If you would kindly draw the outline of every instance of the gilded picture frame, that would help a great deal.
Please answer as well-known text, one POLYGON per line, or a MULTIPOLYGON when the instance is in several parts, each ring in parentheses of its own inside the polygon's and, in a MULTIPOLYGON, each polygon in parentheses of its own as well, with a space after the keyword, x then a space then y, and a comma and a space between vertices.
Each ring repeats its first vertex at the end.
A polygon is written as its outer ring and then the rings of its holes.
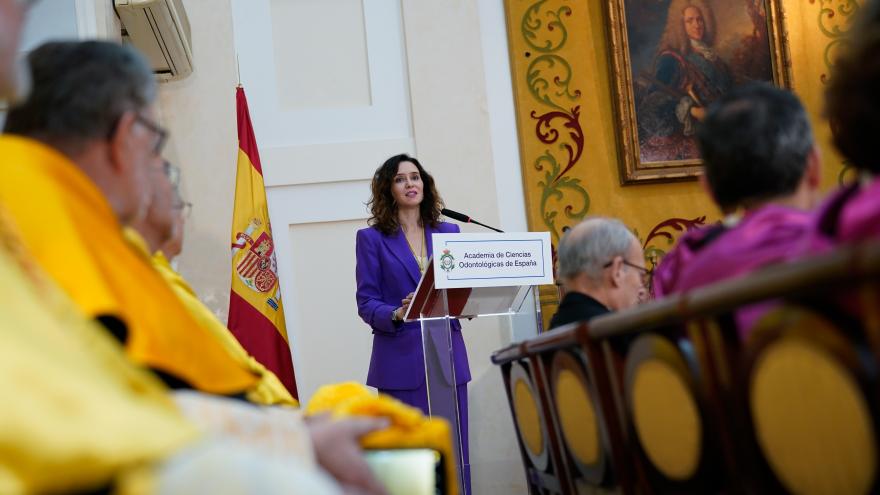
POLYGON ((702 164, 694 135, 700 117, 714 100, 737 85, 752 81, 764 81, 788 88, 792 87, 791 65, 781 0, 608 0, 606 6, 607 34, 611 50, 610 63, 620 179, 622 185, 693 180, 700 174, 702 164))

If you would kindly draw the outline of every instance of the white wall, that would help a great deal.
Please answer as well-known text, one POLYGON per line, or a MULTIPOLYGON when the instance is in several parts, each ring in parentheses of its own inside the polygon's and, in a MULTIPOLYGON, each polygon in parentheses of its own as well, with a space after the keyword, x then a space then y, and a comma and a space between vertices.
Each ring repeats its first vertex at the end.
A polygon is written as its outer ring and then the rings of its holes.
POLYGON ((67 40, 78 38, 80 32, 77 15, 77 2, 73 0, 47 0, 43 2, 38 2, 27 15, 20 43, 20 54, 25 54, 40 44, 46 41, 62 39, 67 40))
POLYGON ((163 124, 171 131, 166 156, 182 169, 182 194, 194 205, 185 230, 184 250, 178 262, 179 269, 207 305, 225 322, 227 316, 231 268, 229 250, 237 151, 235 100, 236 68, 232 31, 232 21, 229 0, 192 0, 184 2, 191 25, 195 71, 185 80, 160 84, 159 105, 163 124))
POLYGON ((495 182, 501 229, 509 232, 528 231, 517 133, 513 90, 507 40, 507 33, 503 0, 478 0, 482 54, 484 66, 488 115, 490 124, 491 146, 493 157, 495 182))

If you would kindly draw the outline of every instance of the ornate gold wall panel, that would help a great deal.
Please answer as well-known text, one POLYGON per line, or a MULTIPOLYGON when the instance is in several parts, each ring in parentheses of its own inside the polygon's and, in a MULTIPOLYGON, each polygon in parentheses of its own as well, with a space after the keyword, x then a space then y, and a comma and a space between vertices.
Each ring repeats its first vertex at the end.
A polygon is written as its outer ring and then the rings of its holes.
MULTIPOLYGON (((635 231, 645 247, 649 268, 656 264, 681 232, 692 226, 718 221, 720 213, 696 181, 628 186, 620 185, 607 37, 605 22, 605 0, 505 0, 511 64, 529 229, 550 231, 555 247, 565 227, 572 226, 588 214, 613 216, 621 219, 635 231)), ((823 187, 828 191, 837 184, 842 169, 840 157, 832 150, 827 122, 822 119, 822 94, 836 50, 842 47, 841 35, 848 29, 858 5, 855 0, 783 0, 784 24, 789 40, 794 88, 808 108, 825 163, 823 187)), ((557 295, 554 286, 541 287, 541 301, 546 324, 556 307, 557 295)))

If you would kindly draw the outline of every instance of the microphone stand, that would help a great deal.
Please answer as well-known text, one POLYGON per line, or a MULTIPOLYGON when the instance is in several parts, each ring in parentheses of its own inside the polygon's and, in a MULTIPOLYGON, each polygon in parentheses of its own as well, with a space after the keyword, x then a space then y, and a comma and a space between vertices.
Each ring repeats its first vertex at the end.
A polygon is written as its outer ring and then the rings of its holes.
POLYGON ((489 226, 479 222, 471 219, 469 222, 486 228, 500 233, 504 233, 503 231, 494 227, 489 226))
POLYGON ((443 208, 440 213, 448 217, 462 222, 475 224, 483 227, 500 233, 505 233, 501 230, 484 224, 473 219, 467 215, 451 210, 444 208, 443 208))

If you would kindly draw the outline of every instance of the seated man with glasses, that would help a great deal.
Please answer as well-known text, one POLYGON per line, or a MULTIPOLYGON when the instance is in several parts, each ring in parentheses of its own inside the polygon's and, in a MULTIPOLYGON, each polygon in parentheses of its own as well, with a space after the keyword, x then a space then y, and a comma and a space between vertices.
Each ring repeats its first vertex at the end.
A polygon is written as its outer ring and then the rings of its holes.
POLYGON ((274 373, 267 369, 245 350, 231 332, 199 298, 183 277, 172 268, 168 260, 178 255, 182 244, 183 230, 187 202, 181 199, 178 190, 179 170, 166 161, 164 170, 151 173, 152 200, 144 218, 131 224, 125 231, 126 238, 153 266, 194 318, 216 338, 233 357, 239 365, 259 377, 257 385, 248 390, 246 396, 249 401, 257 404, 298 406, 298 402, 294 399, 274 373))
MULTIPOLYGON (((193 204, 183 199, 180 193, 180 169, 166 161, 165 168, 165 175, 173 188, 174 197, 171 203, 171 207, 173 214, 174 222, 167 234, 167 239, 158 246, 158 248, 152 250, 156 255, 161 255, 162 259, 162 264, 167 266, 173 270, 176 270, 176 265, 172 267, 172 262, 182 252, 183 246, 183 233, 184 225, 191 213, 193 204)), ((153 261, 155 267, 157 256, 154 256, 153 261)), ((148 213, 147 218, 151 215, 148 213)))
POLYGON ((168 132, 155 123, 156 82, 148 63, 132 48, 108 42, 49 42, 32 51, 28 58, 34 87, 27 99, 11 107, 5 123, 6 136, 0 137, 0 166, 5 180, 0 181, 0 202, 7 210, 33 260, 64 290, 84 315, 103 324, 125 347, 128 358, 157 372, 168 385, 224 395, 241 396, 258 384, 259 377, 236 362, 226 349, 191 315, 149 263, 126 243, 121 228, 143 218, 151 202, 151 174, 161 173, 164 161, 160 154, 168 132))
MULTIPOLYGON (((388 425, 378 417, 305 422, 293 408, 255 407, 236 398, 259 390, 260 376, 234 356, 177 297, 143 253, 139 253, 123 236, 123 227, 142 221, 154 199, 156 179, 168 168, 159 154, 167 133, 154 123, 155 81, 148 64, 131 48, 114 43, 90 41, 45 44, 28 55, 34 83, 31 96, 10 110, 4 136, 0 137, 0 222, 0 273, 13 289, 3 313, 7 324, 0 327, 2 374, 3 423, 11 433, 0 438, 0 450, 11 453, 0 468, 0 492, 114 492, 134 482, 134 491, 178 493, 341 493, 343 483, 359 493, 384 493, 360 454, 359 437, 388 425), (172 393, 140 365, 150 368, 171 387, 192 389, 172 393)), ((11 6, 0 0, 0 13, 11 6)))
POLYGON ((600 315, 633 307, 645 298, 647 275, 643 251, 637 239, 624 224, 615 219, 596 217, 585 220, 567 232, 559 243, 558 252, 558 276, 562 281, 565 295, 551 321, 550 328, 575 322, 586 321, 600 315))

